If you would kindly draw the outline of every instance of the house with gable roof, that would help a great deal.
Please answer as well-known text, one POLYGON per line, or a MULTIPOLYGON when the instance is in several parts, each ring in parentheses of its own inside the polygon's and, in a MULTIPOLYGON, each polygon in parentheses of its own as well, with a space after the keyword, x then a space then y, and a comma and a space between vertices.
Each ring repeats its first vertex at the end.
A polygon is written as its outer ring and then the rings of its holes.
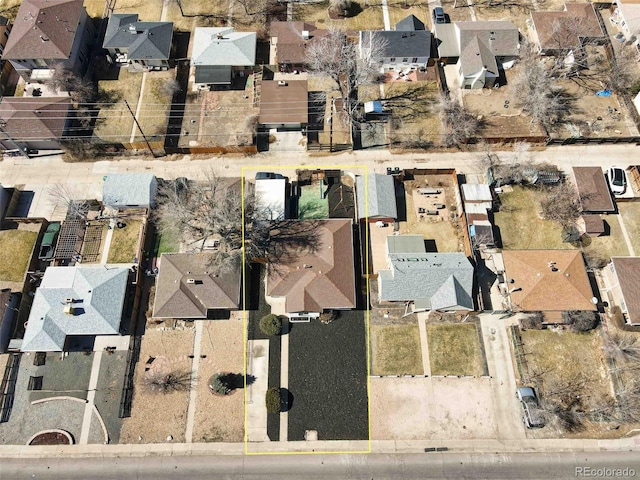
POLYGON ((255 65, 257 34, 253 32, 237 32, 231 27, 197 27, 194 32, 194 38, 191 59, 191 65, 194 69, 194 89, 205 89, 220 85, 230 86, 235 78, 243 78, 252 73, 255 65))
POLYGON ((266 287, 266 300, 271 306, 272 313, 286 315, 290 318, 299 320, 318 317, 325 310, 347 310, 356 308, 354 256, 352 223, 350 219, 330 219, 326 220, 291 220, 300 223, 301 227, 306 223, 312 222, 318 237, 315 248, 291 246, 283 246, 286 250, 283 261, 268 265, 266 287))
POLYGON ((2 59, 10 61, 17 73, 26 81, 41 81, 50 78, 52 68, 57 64, 61 64, 66 68, 82 74, 90 63, 90 54, 95 31, 81 0, 24 0, 20 6, 2 54, 2 59))
POLYGON ((110 174, 105 177, 103 185, 103 204, 107 207, 116 210, 130 208, 147 208, 155 206, 157 191, 157 179, 153 174, 141 173, 127 173, 123 174, 110 174))
POLYGON ((128 65, 130 71, 137 72, 168 69, 173 37, 173 22, 150 22, 140 21, 138 14, 116 14, 112 13, 109 18, 102 47, 107 50, 111 59, 117 63, 128 65))
POLYGON ((283 72, 304 71, 306 62, 306 51, 307 47, 326 35, 329 31, 317 28, 315 22, 274 21, 270 23, 269 31, 270 41, 270 64, 278 66, 279 71, 283 72))
POLYGON ((427 253, 423 235, 394 235, 387 237, 387 248, 388 269, 378 271, 378 293, 380 302, 394 302, 410 304, 412 311, 474 311, 473 289, 474 283, 474 268, 464 253, 427 253))
POLYGON ((21 346, 21 350, 27 352, 67 351, 73 349, 75 343, 80 343, 78 337, 94 337, 106 335, 120 335, 127 286, 129 275, 129 268, 105 267, 87 267, 77 265, 73 267, 47 267, 40 285, 36 290, 21 346))
POLYGON ((0 140, 0 148, 7 150, 13 150, 19 148, 24 151, 28 149, 41 150, 57 150, 61 148, 60 143, 68 135, 72 122, 72 109, 71 98, 67 97, 49 97, 35 99, 31 97, 3 97, 0 101, 0 125, 6 133, 0 140))
POLYGON ((385 175, 373 173, 366 176, 360 175, 356 177, 357 212, 358 220, 366 220, 369 222, 374 222, 381 221, 391 223, 398 218, 394 176, 389 175, 385 175))
POLYGON ((635 326, 640 325, 640 257, 612 257, 610 262, 607 267, 602 270, 603 277, 607 287, 605 290, 611 304, 619 307, 627 324, 635 326))
POLYGON ((491 88, 497 84, 505 65, 519 57, 520 39, 519 29, 510 21, 464 21, 450 24, 435 24, 435 30, 436 42, 440 59, 446 62, 456 61, 456 65, 460 86, 466 89, 491 88))
POLYGON ((221 272, 211 265, 215 253, 162 253, 160 261, 153 311, 154 318, 208 319, 228 318, 230 311, 238 310, 240 305, 241 277, 242 268, 239 261, 229 269, 221 272))
POLYGON ((395 30, 387 31, 360 31, 359 46, 361 58, 369 57, 372 43, 383 42, 379 56, 371 60, 378 62, 383 71, 406 69, 412 70, 421 69, 426 69, 431 59, 432 33, 425 29, 424 23, 412 15, 395 24, 395 30))

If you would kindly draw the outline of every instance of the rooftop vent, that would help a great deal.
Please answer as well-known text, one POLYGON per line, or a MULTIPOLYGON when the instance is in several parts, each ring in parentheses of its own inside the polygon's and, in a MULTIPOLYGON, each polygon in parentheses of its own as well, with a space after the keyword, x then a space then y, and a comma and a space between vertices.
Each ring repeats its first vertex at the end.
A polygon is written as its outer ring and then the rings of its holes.
POLYGON ((306 30, 303 30, 301 33, 303 40, 309 40, 310 36, 310 32, 306 30))
POLYGON ((287 86, 287 82, 283 80, 279 80, 278 82, 278 86, 282 87, 283 86, 287 86))
POLYGON ((73 304, 74 302, 74 298, 72 297, 67 297, 69 298, 65 298, 64 303, 67 304, 73 304))
POLYGON ((194 278, 188 278, 186 281, 187 284, 194 284, 196 283, 194 278))
POLYGON ((75 311, 74 307, 70 304, 66 304, 68 305, 65 305, 63 310, 65 314, 70 315, 74 315, 75 311))
POLYGON ((217 39, 220 40, 224 39, 224 37, 222 33, 217 33, 216 36, 217 39))

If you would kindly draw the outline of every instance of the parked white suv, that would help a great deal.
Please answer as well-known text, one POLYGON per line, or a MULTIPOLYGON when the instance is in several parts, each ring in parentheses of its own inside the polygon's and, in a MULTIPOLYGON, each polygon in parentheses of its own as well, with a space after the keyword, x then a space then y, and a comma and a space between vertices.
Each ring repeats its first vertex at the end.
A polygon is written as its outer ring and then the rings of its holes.
POLYGON ((613 166, 608 169, 607 174, 607 179, 609 186, 611 190, 614 195, 621 195, 625 193, 627 182, 626 174, 623 168, 613 166))

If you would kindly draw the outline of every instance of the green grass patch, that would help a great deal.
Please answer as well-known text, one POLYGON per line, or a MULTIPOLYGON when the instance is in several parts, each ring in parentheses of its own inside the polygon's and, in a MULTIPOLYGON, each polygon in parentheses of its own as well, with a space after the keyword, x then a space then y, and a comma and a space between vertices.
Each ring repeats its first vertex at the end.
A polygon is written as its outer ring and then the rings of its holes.
POLYGON ((38 236, 37 232, 26 231, 22 230, 5 230, 0 232, 0 281, 13 282, 22 282, 30 260, 34 245, 38 236))
POLYGON ((108 263, 131 263, 136 255, 141 225, 141 220, 125 220, 125 228, 114 228, 111 243, 109 249, 107 260, 108 263))
POLYGON ((431 371, 432 375, 474 375, 479 376, 485 373, 484 358, 480 347, 477 326, 473 323, 463 323, 459 324, 427 324, 427 332, 431 371))
POLYGON ((371 327, 373 357, 372 374, 377 375, 424 375, 419 332, 418 325, 388 325, 386 326, 375 326, 371 327))
POLYGON ((179 246, 180 242, 178 238, 174 237, 176 236, 170 232, 166 232, 160 233, 158 235, 159 240, 157 246, 157 258, 163 253, 179 253, 179 246))
POLYGON ((317 182, 311 185, 302 187, 298 205, 298 219, 325 219, 329 217, 328 200, 322 197, 326 187, 320 182, 317 182))

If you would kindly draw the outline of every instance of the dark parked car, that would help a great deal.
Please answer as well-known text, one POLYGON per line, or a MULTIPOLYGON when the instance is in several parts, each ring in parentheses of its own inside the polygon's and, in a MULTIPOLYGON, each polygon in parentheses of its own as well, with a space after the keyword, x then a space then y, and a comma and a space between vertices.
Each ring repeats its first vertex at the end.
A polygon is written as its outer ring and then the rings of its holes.
POLYGON ((435 7, 432 13, 434 22, 437 24, 442 24, 447 23, 447 19, 443 9, 442 7, 435 7))
POLYGON ((51 260, 53 257, 58 236, 61 226, 59 222, 51 222, 48 226, 41 243, 39 254, 39 260, 51 260))

